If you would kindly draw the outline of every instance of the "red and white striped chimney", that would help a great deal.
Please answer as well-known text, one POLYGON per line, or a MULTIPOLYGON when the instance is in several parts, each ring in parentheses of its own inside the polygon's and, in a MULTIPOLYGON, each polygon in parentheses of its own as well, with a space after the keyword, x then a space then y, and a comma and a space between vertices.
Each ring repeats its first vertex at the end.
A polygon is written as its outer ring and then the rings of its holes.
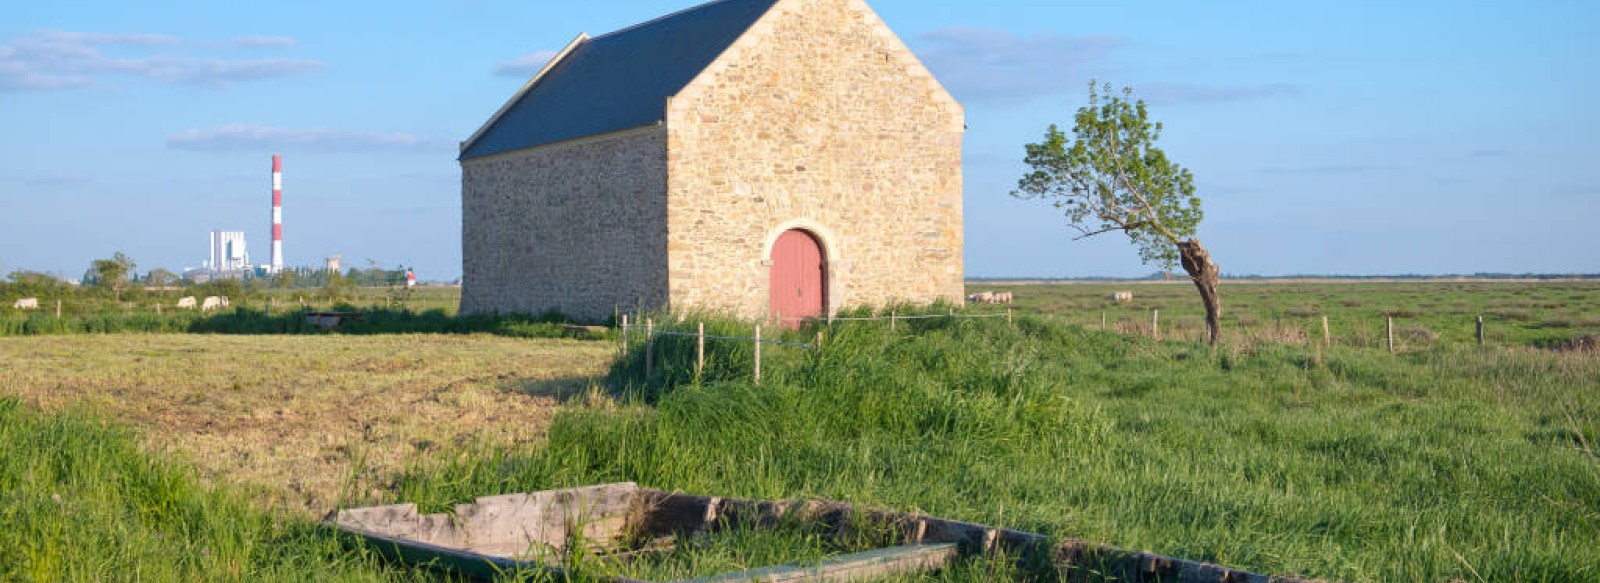
POLYGON ((274 154, 272 158, 272 242, 270 262, 270 271, 275 273, 283 270, 282 237, 282 220, 281 207, 282 203, 281 178, 282 164, 280 155, 274 154))

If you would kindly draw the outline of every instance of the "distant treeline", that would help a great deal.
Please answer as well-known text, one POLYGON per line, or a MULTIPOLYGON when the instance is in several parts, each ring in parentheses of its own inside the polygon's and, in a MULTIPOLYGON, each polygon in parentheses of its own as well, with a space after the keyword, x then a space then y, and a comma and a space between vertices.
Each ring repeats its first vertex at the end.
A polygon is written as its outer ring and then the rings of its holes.
POLYGON ((42 300, 71 299, 105 299, 119 301, 138 301, 152 295, 225 296, 235 298, 253 297, 275 290, 315 290, 315 296, 336 300, 354 298, 358 288, 405 287, 405 273, 403 269, 372 268, 352 268, 344 272, 309 268, 291 268, 266 276, 247 274, 237 277, 216 278, 200 283, 182 279, 163 269, 154 269, 144 274, 131 273, 114 279, 93 271, 86 273, 81 283, 67 281, 46 273, 19 270, 13 271, 0 281, 0 299, 8 303, 18 298, 38 298, 42 300))

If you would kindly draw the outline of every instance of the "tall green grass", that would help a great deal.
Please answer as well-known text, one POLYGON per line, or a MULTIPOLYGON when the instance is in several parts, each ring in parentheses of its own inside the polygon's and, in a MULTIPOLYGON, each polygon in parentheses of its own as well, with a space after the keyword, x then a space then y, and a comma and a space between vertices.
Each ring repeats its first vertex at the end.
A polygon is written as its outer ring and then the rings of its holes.
MULTIPOLYGON (((707 372, 694 376, 692 338, 658 337, 652 375, 644 376, 639 344, 613 371, 611 395, 595 392, 556 418, 542 449, 465 450, 456 458, 420 466, 399 484, 399 497, 437 507, 479 495, 624 480, 675 490, 761 498, 824 497, 1092 540, 1271 573, 1290 573, 1344 580, 1424 581, 1469 580, 1582 581, 1600 579, 1600 464, 1577 444, 1600 424, 1600 360, 1576 355, 1446 348, 1397 356, 1375 350, 1281 346, 1218 349, 1096 332, 1039 318, 1020 318, 1013 327, 1000 320, 904 320, 892 334, 881 321, 827 327, 820 352, 767 346, 761 385, 749 380, 749 343, 710 342, 707 372)), ((723 321, 707 329, 748 336, 746 325, 723 321)), ((814 339, 815 327, 792 333, 795 342, 814 339)), ((693 329, 693 317, 675 328, 693 329)))
MULTIPOLYGON (((759 498, 829 498, 1086 539, 1254 570, 1358 581, 1592 581, 1600 578, 1600 463, 1593 448, 1600 425, 1600 360, 1589 355, 1447 346, 1396 355, 1373 349, 1265 344, 1217 348, 1097 332, 1045 318, 1023 317, 1010 326, 1003 319, 934 319, 824 326, 821 350, 767 346, 760 385, 751 381, 749 342, 708 341, 708 368, 696 376, 693 338, 659 336, 647 376, 639 334, 604 386, 571 400, 540 446, 446 448, 442 458, 421 461, 391 488, 389 499, 417 501, 433 511, 477 496, 624 480, 665 489, 759 498)), ((80 413, 41 414, 0 398, 0 536, 0 580, 383 580, 431 578, 437 574, 383 564, 303 521, 251 508, 224 490, 198 484, 187 469, 146 456, 126 432, 80 413)), ((649 573, 678 574, 816 557, 848 549, 802 534, 797 538, 735 537, 688 549, 649 573)), ((1022 575, 1001 562, 972 561, 937 576, 947 581, 988 581, 1022 575)), ((745 337, 749 324, 715 319, 707 332, 745 337)), ((785 335, 787 341, 814 342, 818 324, 785 335)), ((662 327, 690 331, 698 316, 662 327)))
POLYGON ((275 515, 252 507, 224 490, 201 485, 189 469, 145 455, 126 431, 77 411, 47 415, 25 407, 13 399, 0 398, 0 557, 0 581, 386 581, 430 579, 434 574, 386 567, 362 551, 345 546, 331 534, 300 518, 275 515))

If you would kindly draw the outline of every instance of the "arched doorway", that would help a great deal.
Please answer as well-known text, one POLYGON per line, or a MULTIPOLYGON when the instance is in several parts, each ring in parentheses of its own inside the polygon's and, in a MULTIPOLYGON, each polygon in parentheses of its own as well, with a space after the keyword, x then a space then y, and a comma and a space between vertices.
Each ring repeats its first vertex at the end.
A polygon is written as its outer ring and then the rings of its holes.
POLYGON ((820 243, 815 236, 804 230, 792 229, 782 233, 773 245, 771 261, 769 310, 773 317, 779 318, 787 327, 798 327, 800 319, 820 317, 825 313, 826 268, 820 243))

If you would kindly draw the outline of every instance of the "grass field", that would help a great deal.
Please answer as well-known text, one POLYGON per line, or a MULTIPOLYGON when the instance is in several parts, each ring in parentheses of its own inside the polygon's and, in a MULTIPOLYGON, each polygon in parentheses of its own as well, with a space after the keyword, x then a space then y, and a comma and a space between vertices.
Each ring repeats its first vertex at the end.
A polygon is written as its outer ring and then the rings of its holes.
MULTIPOLYGON (((1 408, 0 441, 0 519, 0 564, 55 565, 52 569, 0 571, 0 580, 92 579, 98 564, 153 580, 303 579, 303 566, 328 563, 334 580, 400 580, 434 575, 382 565, 309 529, 305 516, 342 503, 418 501, 435 510, 476 496, 620 480, 676 490, 767 498, 819 496, 1082 538, 1262 571, 1357 581, 1589 581, 1600 579, 1600 477, 1600 356, 1529 348, 1556 334, 1587 334, 1583 326, 1511 330, 1487 350, 1424 320, 1438 338, 1392 355, 1370 343, 1343 338, 1329 348, 1239 327, 1231 344, 1212 351, 1187 339, 1165 342, 1099 330, 1099 311, 1123 310, 1130 323, 1161 297, 1177 317, 1196 302, 1188 286, 1134 286, 1136 306, 1107 307, 1110 288, 1074 285, 1017 288, 1018 320, 904 320, 892 334, 882 322, 841 323, 829 330, 820 352, 768 347, 761 386, 750 383, 749 344, 712 342, 708 372, 696 380, 691 369, 692 342, 664 337, 647 378, 638 352, 612 366, 616 343, 468 335, 84 335, 0 339, 0 397, 24 401, 1 408), (238 548, 221 561, 149 557, 174 539, 182 549, 238 548), (87 517, 170 516, 116 530, 94 530, 72 521, 87 517), (128 473, 161 467, 163 490, 127 492, 128 473), (52 494, 94 511, 75 519, 52 494), (124 436, 74 441, 68 436, 101 432, 124 436)), ((1440 302, 1406 284, 1264 288, 1255 296, 1227 287, 1230 311, 1242 316, 1309 304, 1379 311, 1440 302)), ((837 544, 802 533, 789 538, 712 541, 649 571, 674 575, 837 552, 837 544)), ((1490 288, 1497 298, 1468 297, 1469 309, 1530 309, 1529 323, 1583 314, 1596 289, 1575 284, 1557 289, 1490 288)), ((1008 568, 977 560, 940 575, 947 581, 993 581, 1008 568)), ((717 321, 711 331, 746 336, 745 324, 717 321)))
MULTIPOLYGON (((1436 345, 1475 344, 1476 319, 1484 320, 1486 345, 1595 348, 1600 342, 1600 280, 1512 281, 1490 280, 1428 281, 1285 281, 1230 280, 1222 283, 1225 334, 1236 341, 1301 344, 1322 341, 1322 317, 1327 316, 1332 344, 1361 347, 1387 347, 1386 317, 1393 317, 1396 350, 1422 350, 1436 345)), ((126 332, 319 333, 299 316, 303 309, 368 311, 370 323, 346 329, 346 333, 445 332, 481 332, 525 336, 551 336, 553 331, 533 329, 537 321, 509 322, 494 321, 452 322, 459 301, 460 287, 425 286, 414 289, 361 288, 342 298, 319 297, 317 290, 271 290, 237 299, 229 310, 207 314, 174 308, 181 291, 145 292, 135 300, 117 303, 100 298, 66 299, 62 318, 55 318, 52 298, 41 298, 44 309, 30 313, 0 308, 0 335, 126 332)), ((1069 323, 1132 334, 1151 335, 1153 311, 1158 311, 1163 338, 1197 340, 1203 332, 1203 312, 1194 289, 1187 282, 1056 283, 969 282, 967 291, 1013 291, 1018 311, 1046 315, 1069 323), (1114 291, 1133 291, 1135 300, 1121 304, 1109 299, 1114 291)))
MULTIPOLYGON (((1418 350, 1440 345, 1475 344, 1476 318, 1485 318, 1487 345, 1558 347, 1576 338, 1600 337, 1600 281, 1445 281, 1345 282, 1311 281, 1263 282, 1236 280, 1221 283, 1224 333, 1248 341, 1266 341, 1299 344, 1323 341, 1321 317, 1327 316, 1333 343, 1345 346, 1386 347, 1386 317, 1394 317, 1397 350, 1418 350)), ((1194 287, 1185 281, 1171 282, 1078 283, 1029 284, 969 282, 968 291, 1013 291, 1017 310, 1049 315, 1091 328, 1100 328, 1103 316, 1107 328, 1125 333, 1150 335, 1153 310, 1158 310, 1163 338, 1197 340, 1204 334, 1203 310, 1194 287), (1133 302, 1119 303, 1110 299, 1114 291, 1133 291, 1133 302)))
POLYGON ((1117 544, 1274 573, 1296 573, 1343 580, 1424 581, 1476 580, 1585 581, 1600 576, 1600 558, 1589 552, 1600 537, 1600 464, 1589 447, 1600 425, 1600 358, 1529 350, 1446 347, 1394 356, 1382 350, 1274 345, 1220 350, 1097 332, 1028 318, 1012 329, 999 320, 909 322, 890 335, 882 322, 839 325, 821 353, 775 352, 759 387, 749 383, 748 346, 719 344, 705 379, 666 390, 663 381, 689 378, 690 341, 662 338, 656 374, 642 381, 638 357, 621 365, 615 380, 637 383, 639 401, 600 399, 556 418, 546 448, 467 455, 444 467, 423 468, 402 484, 402 498, 445 504, 470 494, 629 479, 660 487, 755 497, 817 496, 862 502, 1117 544))
POLYGON ((473 443, 513 444, 539 442, 561 396, 586 387, 587 378, 603 375, 615 346, 568 340, 518 340, 485 335, 281 336, 183 335, 91 335, 0 339, 0 393, 49 410, 76 405, 131 425, 147 438, 149 447, 195 463, 207 479, 249 487, 258 498, 315 513, 328 511, 354 476, 361 486, 380 489, 413 457, 473 443))

